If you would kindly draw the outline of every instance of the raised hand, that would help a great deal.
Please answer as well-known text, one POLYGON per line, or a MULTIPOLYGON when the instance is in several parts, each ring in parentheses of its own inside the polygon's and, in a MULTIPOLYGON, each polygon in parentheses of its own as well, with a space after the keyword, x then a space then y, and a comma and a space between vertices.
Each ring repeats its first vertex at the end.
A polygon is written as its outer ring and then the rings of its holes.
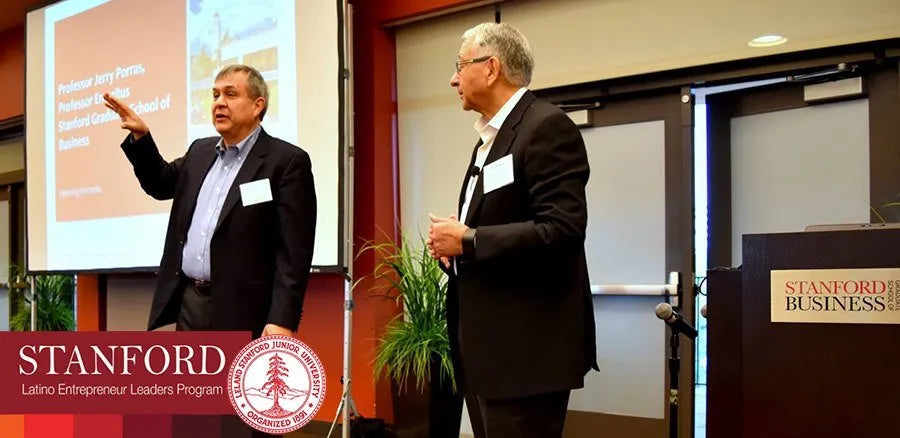
POLYGON ((129 130, 132 134, 135 141, 149 132, 149 128, 143 120, 130 108, 108 93, 104 93, 105 106, 118 114, 121 120, 121 128, 129 130))

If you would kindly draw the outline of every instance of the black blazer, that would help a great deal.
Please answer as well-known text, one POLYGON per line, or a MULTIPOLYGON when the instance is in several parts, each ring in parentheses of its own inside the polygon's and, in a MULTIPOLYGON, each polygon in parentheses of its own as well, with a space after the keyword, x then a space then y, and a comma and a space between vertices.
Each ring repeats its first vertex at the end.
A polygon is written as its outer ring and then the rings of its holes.
MULTIPOLYGON (((296 330, 300 319, 313 254, 316 218, 316 198, 310 158, 306 152, 261 130, 227 194, 210 245, 210 263, 212 288, 213 330, 249 330, 257 338, 267 322, 296 330), (268 178, 274 200, 244 207, 240 201, 240 184, 268 178)), ((121 145, 144 191, 158 200, 173 199, 166 238, 148 325, 149 330, 176 322, 181 302, 179 283, 183 249, 201 186, 208 171, 216 158, 215 146, 219 137, 199 139, 193 142, 184 156, 168 164, 160 155, 151 135, 147 134, 132 143, 129 136, 121 145)))
MULTIPOLYGON (((584 375, 591 367, 596 368, 595 325, 584 248, 587 215, 585 187, 590 173, 585 147, 579 130, 562 111, 526 92, 501 126, 485 162, 485 166, 507 155, 512 155, 514 182, 485 194, 483 190, 484 173, 478 178, 466 219, 466 225, 477 229, 474 255, 457 258, 457 275, 450 275, 447 301, 449 334, 455 364, 466 390, 485 398, 513 398, 582 387, 584 375)), ((464 179, 459 201, 461 211, 468 175, 464 179)), ((468 168, 474 164, 475 150, 468 168)))

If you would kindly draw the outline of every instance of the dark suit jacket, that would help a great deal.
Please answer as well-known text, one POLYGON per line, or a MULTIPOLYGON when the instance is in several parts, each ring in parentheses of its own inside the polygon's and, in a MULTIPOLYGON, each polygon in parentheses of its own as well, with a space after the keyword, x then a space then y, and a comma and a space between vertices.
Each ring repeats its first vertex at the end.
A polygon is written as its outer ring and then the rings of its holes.
MULTIPOLYGON (((595 325, 584 248, 587 214, 585 191, 589 168, 585 147, 579 130, 562 111, 526 92, 501 126, 485 162, 485 166, 507 155, 512 154, 514 182, 485 194, 483 190, 484 173, 478 178, 465 223, 476 230, 474 254, 457 258, 457 274, 450 276, 447 301, 449 333, 457 371, 461 376, 466 390, 485 398, 513 398, 583 387, 584 374, 592 367, 596 368, 595 325)), ((460 210, 464 201, 466 175, 459 200, 460 210)), ((474 164, 474 150, 469 168, 474 164)))
MULTIPOLYGON (((310 159, 306 151, 261 131, 229 190, 210 244, 210 269, 212 286, 213 330, 249 330, 257 338, 267 322, 294 329, 298 327, 313 254, 316 217, 316 199, 310 159), (240 184, 268 178, 274 200, 248 206, 241 205, 240 184)), ((216 156, 215 147, 218 137, 200 139, 193 142, 184 156, 168 164, 160 155, 151 135, 147 134, 132 143, 128 137, 121 145, 144 191, 158 200, 173 199, 166 238, 148 325, 149 330, 175 322, 179 312, 182 290, 179 286, 183 249, 201 185, 216 156)))

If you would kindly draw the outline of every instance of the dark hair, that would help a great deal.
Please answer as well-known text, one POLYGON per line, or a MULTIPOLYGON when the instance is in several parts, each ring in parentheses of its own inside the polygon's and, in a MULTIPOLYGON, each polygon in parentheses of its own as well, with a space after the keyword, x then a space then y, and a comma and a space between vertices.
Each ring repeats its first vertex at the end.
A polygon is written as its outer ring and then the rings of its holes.
POLYGON ((215 80, 218 81, 228 75, 235 73, 242 72, 248 74, 247 82, 250 95, 254 100, 260 97, 264 98, 265 102, 264 106, 258 118, 262 120, 267 110, 269 102, 269 96, 268 87, 260 72, 254 68, 250 66, 239 64, 233 64, 225 67, 217 74, 215 80))

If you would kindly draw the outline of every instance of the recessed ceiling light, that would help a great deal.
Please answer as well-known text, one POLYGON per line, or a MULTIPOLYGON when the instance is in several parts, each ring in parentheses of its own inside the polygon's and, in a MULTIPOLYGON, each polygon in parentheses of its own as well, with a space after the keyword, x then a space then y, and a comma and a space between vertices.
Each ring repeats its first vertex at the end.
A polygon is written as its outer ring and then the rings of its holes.
POLYGON ((763 35, 752 40, 748 42, 748 45, 752 47, 768 47, 783 44, 787 42, 787 38, 780 35, 763 35))

